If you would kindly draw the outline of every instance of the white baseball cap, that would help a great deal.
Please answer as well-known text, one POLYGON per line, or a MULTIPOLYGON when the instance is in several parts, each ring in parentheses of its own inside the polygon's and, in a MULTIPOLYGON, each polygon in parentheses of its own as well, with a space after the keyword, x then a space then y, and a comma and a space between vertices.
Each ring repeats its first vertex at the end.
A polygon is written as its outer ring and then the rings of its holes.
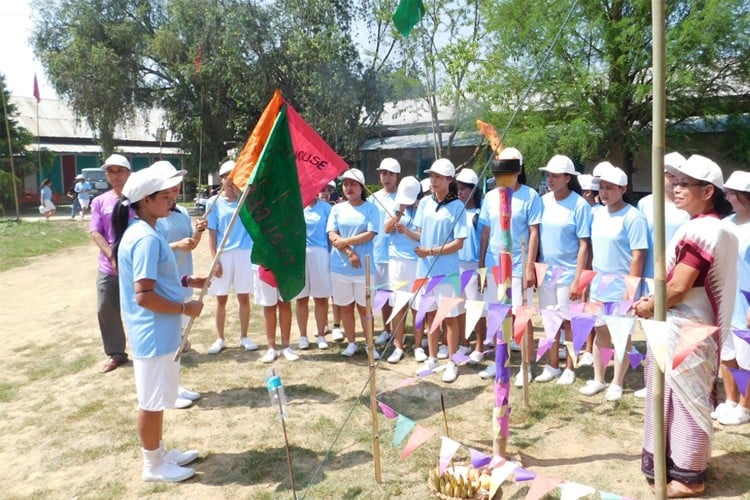
POLYGON ((594 179, 593 175, 587 174, 583 174, 578 177, 578 179, 582 190, 591 190, 598 191, 599 187, 598 183, 598 179, 594 179), (596 187, 594 187, 594 180, 596 180, 596 187))
POLYGON ((731 189, 737 191, 747 192, 750 193, 750 172, 737 170, 733 172, 729 177, 724 184, 724 189, 731 189))
POLYGON ((550 159, 545 167, 539 168, 540 171, 542 171, 553 174, 564 174, 576 176, 580 175, 575 169, 573 162, 569 157, 562 155, 555 155, 550 159))
POLYGON ((82 173, 78 173, 74 179, 75 180, 85 180, 85 178, 82 173))
POLYGON ((422 191, 423 193, 427 193, 431 191, 431 185, 429 177, 421 180, 422 191))
POLYGON ((364 175, 360 169, 352 168, 345 171, 341 176, 341 180, 348 179, 356 181, 364 187, 365 185, 365 179, 364 175))
POLYGON ((419 180, 412 176, 406 176, 399 183, 395 201, 399 205, 413 205, 416 201, 418 196, 422 190, 422 186, 419 180))
POLYGON ((158 161, 151 165, 150 167, 165 177, 184 176, 187 172, 185 169, 177 170, 169 161, 164 160, 158 161))
POLYGON ((434 161, 430 168, 424 172, 426 173, 435 173, 447 177, 455 177, 455 166, 449 159, 445 158, 441 158, 435 161, 434 161))
POLYGON ((626 173, 621 169, 610 164, 608 166, 604 166, 600 171, 599 180, 607 182, 614 184, 618 186, 627 186, 628 181, 626 173))
POLYGON ((479 179, 475 171, 470 168, 466 167, 461 169, 456 176, 456 181, 466 184, 474 185, 478 184, 479 179))
POLYGON ((707 182, 721 189, 724 187, 723 174, 720 167, 713 160, 701 155, 691 155, 684 164, 676 168, 677 172, 697 180, 707 182))
POLYGON ((106 170, 110 166, 119 166, 131 170, 131 166, 129 161, 123 155, 117 154, 112 154, 103 163, 100 168, 106 170))
POLYGON ((122 195, 124 199, 124 205, 135 203, 152 194, 164 190, 169 189, 179 184, 182 180, 182 176, 176 176, 166 177, 159 170, 149 167, 136 172, 129 176, 122 190, 122 195))
POLYGON ((335 180, 332 180, 328 182, 327 186, 332 188, 335 189, 336 189, 336 184, 335 180))
POLYGON ((232 160, 229 160, 221 164, 219 171, 219 176, 221 177, 232 172, 232 171, 236 165, 236 162, 232 160))
POLYGON ((521 166, 523 165, 523 157, 521 153, 517 148, 509 147, 502 150, 497 157, 498 160, 518 160, 521 166))
POLYGON ((616 168, 613 164, 608 161, 604 161, 597 164, 592 171, 592 175, 594 178, 601 177, 602 173, 605 169, 614 168, 616 168))
POLYGON ((677 152, 673 152, 665 155, 663 160, 664 164, 664 170, 674 175, 678 172, 680 167, 684 165, 687 160, 684 156, 677 152))
POLYGON ((388 157, 390 158, 385 158, 381 161, 379 167, 375 170, 382 171, 388 171, 393 173, 400 174, 401 170, 400 163, 396 159, 388 157))

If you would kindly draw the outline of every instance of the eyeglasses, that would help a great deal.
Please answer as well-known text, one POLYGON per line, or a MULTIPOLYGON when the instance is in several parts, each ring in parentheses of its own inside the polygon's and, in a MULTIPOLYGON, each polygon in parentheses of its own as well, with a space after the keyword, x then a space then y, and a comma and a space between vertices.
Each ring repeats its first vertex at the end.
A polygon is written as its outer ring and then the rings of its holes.
POLYGON ((676 188, 678 187, 682 189, 691 187, 696 186, 706 187, 709 184, 705 182, 694 182, 682 181, 678 181, 673 183, 673 187, 676 188))

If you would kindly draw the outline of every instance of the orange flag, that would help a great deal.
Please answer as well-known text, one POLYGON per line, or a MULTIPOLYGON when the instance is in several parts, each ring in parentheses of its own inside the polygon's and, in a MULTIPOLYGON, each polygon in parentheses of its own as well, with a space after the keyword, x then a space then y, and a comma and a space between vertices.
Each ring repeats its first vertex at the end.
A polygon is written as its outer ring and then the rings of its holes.
POLYGON ((450 297, 440 297, 437 310, 433 321, 429 331, 430 335, 437 329, 443 320, 452 309, 464 301, 464 298, 450 297))
POLYGON ((414 293, 418 292, 423 286, 430 278, 424 277, 426 278, 419 278, 415 280, 411 291, 414 293))
POLYGON ((682 362, 689 355, 693 352, 697 345, 717 331, 719 327, 690 322, 684 324, 675 350, 675 354, 673 358, 672 369, 676 369, 682 362))
POLYGON ((417 423, 401 455, 401 460, 405 460, 410 454, 436 434, 436 431, 418 424, 417 423))
POLYGON ((585 289, 591 281, 597 274, 594 270, 585 270, 587 269, 581 271, 578 284, 578 288, 577 292, 579 295, 583 294, 585 289))
POLYGON ((527 306, 519 307, 516 313, 513 324, 513 334, 516 344, 521 345, 523 338, 524 333, 526 329, 527 325, 531 318, 531 311, 527 306))
POLYGON ((240 190, 244 189, 256 165, 262 151, 267 141, 284 101, 279 90, 276 90, 271 100, 266 107, 246 143, 236 162, 236 166, 228 176, 240 190))

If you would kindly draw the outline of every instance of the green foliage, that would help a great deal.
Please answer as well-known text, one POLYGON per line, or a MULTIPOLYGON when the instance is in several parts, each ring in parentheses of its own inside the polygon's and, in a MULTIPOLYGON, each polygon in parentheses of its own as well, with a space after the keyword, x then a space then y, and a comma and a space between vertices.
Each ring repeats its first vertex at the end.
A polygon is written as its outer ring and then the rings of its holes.
MULTIPOLYGON (((34 140, 31 132, 19 126, 15 117, 17 113, 16 107, 10 100, 10 95, 6 86, 4 74, 0 73, 0 92, 2 92, 2 102, 4 106, 0 105, 0 171, 10 172, 11 168, 8 144, 8 125, 10 129, 11 150, 13 154, 13 168, 18 176, 30 171, 35 167, 32 157, 31 159, 24 148, 34 140), (6 124, 6 111, 7 113, 7 127, 6 124)), ((8 201, 13 199, 9 177, 3 178, 0 174, 0 211, 2 205, 9 206, 8 201)))

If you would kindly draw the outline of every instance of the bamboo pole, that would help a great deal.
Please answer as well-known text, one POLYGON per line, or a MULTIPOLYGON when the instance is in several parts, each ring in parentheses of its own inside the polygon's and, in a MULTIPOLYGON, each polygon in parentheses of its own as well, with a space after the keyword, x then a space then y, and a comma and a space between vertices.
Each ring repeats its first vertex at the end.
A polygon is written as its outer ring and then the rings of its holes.
POLYGON ((364 323, 367 346, 368 362, 369 368, 370 402, 370 406, 372 418, 373 436, 373 455, 374 461, 375 479, 378 484, 382 484, 380 453, 379 430, 377 407, 377 398, 375 378, 375 364, 374 355, 375 349, 373 337, 374 326, 373 321, 371 284, 370 263, 371 255, 365 255, 365 280, 366 302, 366 320, 364 323))
MULTIPOLYGON (((529 334, 530 336, 533 332, 528 328, 528 321, 524 328, 521 346, 521 365, 523 385, 523 399, 525 408, 529 408, 529 364, 526 359, 529 356, 527 344, 529 334)), ((527 248, 526 239, 524 238, 521 242, 522 268, 524 274, 527 263, 527 248)), ((522 275, 521 280, 522 305, 529 305, 525 303, 526 295, 525 275, 522 275)))
POLYGON ((11 172, 11 180, 15 203, 16 215, 16 220, 20 220, 20 216, 18 196, 18 190, 16 186, 16 179, 12 146, 12 140, 10 130, 5 93, 4 89, 0 89, 0 95, 2 99, 2 105, 5 122, 8 145, 8 150, 11 172))
MULTIPOLYGON (((663 164, 665 144, 666 99, 665 82, 665 6, 663 0, 652 0, 653 63, 652 162, 652 182, 654 223, 655 291, 654 319, 664 321, 666 317, 665 218, 664 183, 663 164)), ((654 468, 655 494, 657 499, 666 499, 666 450, 664 416, 664 375, 658 366, 653 366, 652 392, 654 440, 654 468)))

